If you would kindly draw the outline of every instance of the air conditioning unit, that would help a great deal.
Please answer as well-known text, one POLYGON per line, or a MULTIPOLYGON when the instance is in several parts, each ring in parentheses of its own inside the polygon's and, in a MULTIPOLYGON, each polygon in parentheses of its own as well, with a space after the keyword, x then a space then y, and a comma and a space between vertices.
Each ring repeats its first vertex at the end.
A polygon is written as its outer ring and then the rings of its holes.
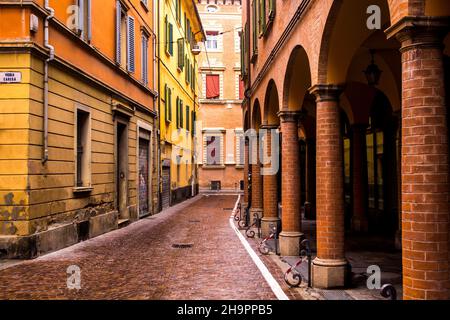
POLYGON ((201 53, 201 49, 199 44, 197 43, 198 44, 193 44, 192 47, 191 51, 193 55, 199 55, 201 53))

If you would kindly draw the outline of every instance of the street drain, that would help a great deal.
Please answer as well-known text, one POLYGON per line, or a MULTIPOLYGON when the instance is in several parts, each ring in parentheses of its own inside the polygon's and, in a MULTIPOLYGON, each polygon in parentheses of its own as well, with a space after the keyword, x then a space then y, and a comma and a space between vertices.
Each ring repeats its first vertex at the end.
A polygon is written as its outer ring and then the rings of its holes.
POLYGON ((180 243, 178 244, 174 244, 171 246, 175 249, 188 249, 193 247, 193 244, 187 244, 189 243, 184 244, 180 243))

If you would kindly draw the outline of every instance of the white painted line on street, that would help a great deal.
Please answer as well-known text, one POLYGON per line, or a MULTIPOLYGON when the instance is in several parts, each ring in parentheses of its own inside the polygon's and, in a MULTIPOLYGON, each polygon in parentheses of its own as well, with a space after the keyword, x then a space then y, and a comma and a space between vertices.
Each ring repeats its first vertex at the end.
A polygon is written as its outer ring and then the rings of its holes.
POLYGON ((279 301, 280 300, 289 300, 289 299, 273 276, 272 275, 259 257, 254 250, 253 250, 248 242, 235 225, 234 220, 234 215, 236 211, 241 198, 241 196, 239 196, 232 214, 229 221, 232 228, 235 232, 252 259, 262 274, 268 284, 279 301))

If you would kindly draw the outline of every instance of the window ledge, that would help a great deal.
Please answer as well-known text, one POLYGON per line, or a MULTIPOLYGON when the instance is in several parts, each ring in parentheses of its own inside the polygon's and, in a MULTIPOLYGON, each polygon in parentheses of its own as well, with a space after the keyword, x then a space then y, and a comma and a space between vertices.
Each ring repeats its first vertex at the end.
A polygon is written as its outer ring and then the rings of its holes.
POLYGON ((90 193, 95 189, 92 187, 74 187, 73 189, 73 193, 76 194, 90 193))

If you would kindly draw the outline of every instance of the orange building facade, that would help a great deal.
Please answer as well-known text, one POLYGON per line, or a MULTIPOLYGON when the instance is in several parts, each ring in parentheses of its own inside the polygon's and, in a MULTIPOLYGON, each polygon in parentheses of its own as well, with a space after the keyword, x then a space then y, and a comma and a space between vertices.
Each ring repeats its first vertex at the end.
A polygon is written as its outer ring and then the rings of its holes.
POLYGON ((0 122, 0 258, 30 258, 71 245, 121 227, 158 211, 158 156, 155 65, 154 1, 126 0, 95 1, 91 0, 0 1, 0 122))
POLYGON ((240 33, 242 29, 242 10, 241 1, 212 1, 202 0, 197 3, 207 38, 199 60, 200 71, 199 80, 201 84, 201 94, 199 114, 199 135, 200 139, 199 148, 200 159, 199 182, 201 191, 240 191, 243 178, 244 147, 241 104, 243 96, 243 84, 240 78, 241 73, 240 58, 240 33))

